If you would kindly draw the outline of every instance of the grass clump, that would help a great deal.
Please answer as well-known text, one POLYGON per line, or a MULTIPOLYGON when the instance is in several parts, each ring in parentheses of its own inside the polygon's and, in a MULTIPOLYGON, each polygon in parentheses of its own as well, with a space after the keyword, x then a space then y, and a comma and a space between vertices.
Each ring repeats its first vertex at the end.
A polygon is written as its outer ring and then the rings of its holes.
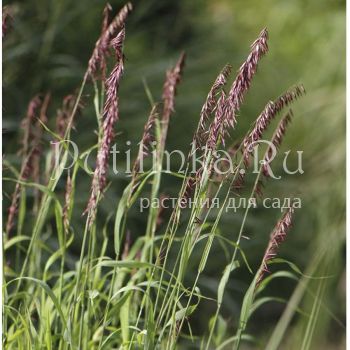
MULTIPOLYGON (((242 247, 247 219, 252 207, 263 198, 263 186, 272 175, 267 165, 273 148, 278 149, 293 115, 290 105, 305 92, 303 86, 295 86, 267 104, 242 139, 234 140, 234 131, 239 123, 239 111, 263 57, 268 51, 268 33, 264 28, 251 46, 249 54, 230 83, 232 66, 226 65, 214 81, 204 102, 188 155, 184 173, 173 173, 164 168, 167 134, 175 108, 175 97, 185 70, 185 53, 166 73, 161 100, 155 103, 151 97, 151 108, 127 185, 117 203, 106 217, 98 212, 104 195, 113 184, 109 179, 109 161, 119 119, 119 90, 122 86, 124 74, 129 74, 123 51, 126 40, 126 20, 133 7, 127 3, 114 18, 110 19, 110 5, 105 8, 101 35, 96 43, 78 94, 67 96, 57 115, 56 130, 50 129, 47 116, 50 94, 34 96, 22 125, 23 133, 21 153, 22 163, 19 171, 5 159, 5 165, 14 175, 3 180, 14 183, 14 189, 4 227, 4 248, 6 260, 4 268, 4 348, 10 349, 173 349, 193 347, 203 349, 224 349, 234 346, 237 350, 243 341, 260 342, 248 333, 249 320, 260 306, 271 301, 283 301, 276 297, 264 296, 263 292, 270 282, 281 277, 304 282, 305 277, 294 264, 276 257, 278 247, 285 239, 292 225, 293 207, 288 207, 273 229, 260 265, 254 272, 242 247), (71 155, 72 131, 76 116, 88 102, 93 104, 98 128, 96 144, 80 153, 72 167, 66 168, 71 155), (241 302, 240 316, 236 320, 232 337, 226 335, 227 324, 221 314, 225 293, 234 270, 246 268, 250 283, 241 302), (200 290, 199 283, 212 258, 213 248, 218 242, 222 246, 228 262, 217 280, 216 298, 211 298, 200 290), (239 230, 228 237, 222 234, 220 225, 229 204, 246 196, 251 203, 244 210, 239 230), (174 176, 180 180, 177 200, 165 225, 160 225, 165 199, 160 189, 164 176, 174 176), (151 204, 146 212, 147 224, 136 237, 129 229, 131 213, 142 198, 163 203, 163 208, 151 204), (91 176, 90 196, 83 216, 75 211, 77 182, 81 176, 91 176), (277 123, 269 138, 270 146, 266 147, 263 159, 255 173, 247 174, 253 168, 254 144, 261 140, 277 118, 277 123), (216 307, 213 315, 208 315, 208 329, 200 334, 192 321, 198 309, 209 302, 216 307), (217 157, 223 150, 229 154, 235 170, 222 174, 217 171, 217 157), (96 163, 92 175, 84 165, 85 156, 92 150, 97 150, 96 163), (43 149, 41 140, 44 136, 59 144, 55 151, 43 149), (287 264, 290 268, 267 275, 270 264, 287 264), (193 173, 190 158, 194 154, 201 159, 200 167, 193 173), (83 94, 88 85, 94 90, 92 101, 83 100, 83 94), (74 227, 76 216, 84 223, 82 232, 74 227), (78 260, 72 252, 76 242, 81 242, 78 260), (152 167, 145 171, 143 162, 151 158, 152 167), (195 271, 194 277, 187 274, 190 269, 195 271), (29 219, 34 212, 34 220, 29 219)), ((287 312, 280 320, 268 345, 269 349, 278 349, 292 316, 297 310, 297 302, 292 298, 288 303, 287 312)), ((309 348, 323 290, 320 283, 302 348, 309 348)), ((303 293, 301 283, 294 293, 303 293)))

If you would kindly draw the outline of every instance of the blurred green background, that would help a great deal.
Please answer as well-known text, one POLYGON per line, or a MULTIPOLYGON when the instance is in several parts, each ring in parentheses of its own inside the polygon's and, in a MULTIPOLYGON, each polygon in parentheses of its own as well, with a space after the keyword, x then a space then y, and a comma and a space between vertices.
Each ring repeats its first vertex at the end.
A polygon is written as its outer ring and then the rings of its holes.
MULTIPOLYGON (((178 90, 176 112, 171 121, 167 148, 187 150, 198 120, 199 111, 212 82, 225 63, 231 63, 236 71, 249 51, 249 47, 263 27, 267 27, 270 35, 268 55, 263 59, 240 113, 237 128, 232 134, 233 140, 243 134, 259 113, 269 99, 273 99, 295 83, 303 83, 308 94, 294 105, 294 121, 289 129, 281 150, 302 150, 304 174, 296 176, 283 175, 282 180, 266 182, 265 195, 273 197, 302 197, 303 205, 296 215, 293 229, 281 250, 280 256, 294 262, 303 271, 309 271, 316 276, 329 276, 316 326, 312 349, 345 349, 345 341, 345 249, 345 1, 307 0, 219 0, 215 1, 205 0, 144 0, 133 2, 134 10, 127 21, 126 56, 126 70, 121 89, 121 120, 118 126, 117 143, 123 148, 127 139, 138 143, 149 109, 149 104, 144 85, 145 81, 155 99, 159 99, 165 72, 176 60, 182 49, 187 52, 187 62, 183 81, 178 90)), ((20 160, 16 154, 19 147, 20 120, 24 117, 29 100, 37 93, 50 91, 53 95, 49 111, 49 124, 54 127, 56 110, 61 104, 62 98, 78 89, 100 29, 101 15, 105 2, 93 0, 28 0, 24 1, 4 1, 4 5, 10 5, 13 19, 3 43, 3 150, 6 158, 19 167, 20 160)), ((252 238, 243 245, 249 261, 255 268, 261 259, 271 230, 279 215, 279 210, 259 209, 251 212, 244 233, 252 238)), ((232 274, 222 313, 229 326, 228 333, 232 335, 239 313, 241 298, 251 279, 245 268, 232 274)), ((300 306, 306 313, 293 318, 283 349, 299 349, 313 301, 312 293, 317 289, 317 280, 309 280, 310 293, 306 293, 300 306)), ((273 303, 261 308, 252 319, 249 330, 264 342, 284 308, 283 304, 273 303)), ((87 105, 77 123, 73 138, 86 147, 97 141, 94 132, 96 126, 91 100, 92 89, 87 89, 84 97, 87 105)), ((226 264, 225 256, 218 245, 199 285, 204 293, 214 296, 219 279, 226 264)), ((115 180, 102 204, 101 217, 115 208, 127 180, 121 173, 115 180)), ((221 228, 224 234, 233 239, 239 226, 242 213, 225 215, 221 228)), ((269 287, 268 295, 281 296, 288 299, 296 284, 287 280, 280 280, 269 287)), ((75 226, 79 233, 80 215, 86 203, 90 179, 79 182, 78 203, 82 210, 76 210, 75 226)), ((201 307, 196 317, 196 329, 207 331, 208 315, 215 311, 215 304, 209 302, 201 307)), ((170 178, 165 178, 162 191, 171 196, 176 196, 179 183, 170 178)), ((131 229, 135 236, 142 234, 144 227, 143 218, 136 214, 131 229)), ((111 0, 115 12, 124 2, 111 0)), ((276 160, 274 168, 279 174, 282 162, 276 160)))

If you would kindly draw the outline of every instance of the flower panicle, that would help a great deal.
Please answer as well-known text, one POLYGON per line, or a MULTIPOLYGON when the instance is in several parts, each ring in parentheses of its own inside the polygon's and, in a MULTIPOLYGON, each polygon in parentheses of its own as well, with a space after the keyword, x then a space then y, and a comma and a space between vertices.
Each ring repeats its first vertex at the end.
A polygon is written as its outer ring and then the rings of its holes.
POLYGON ((224 90, 221 91, 221 95, 217 102, 215 116, 210 128, 207 143, 209 149, 214 149, 219 141, 225 144, 225 137, 229 132, 228 130, 235 127, 236 121, 236 114, 239 110, 245 94, 250 87, 252 79, 256 72, 259 60, 267 53, 268 49, 267 43, 268 37, 268 33, 265 28, 259 35, 252 45, 250 53, 245 61, 241 66, 235 79, 232 84, 227 96, 224 90))
POLYGON ((124 29, 118 35, 113 45, 116 50, 116 55, 118 59, 117 63, 115 66, 106 82, 106 94, 107 96, 103 112, 103 133, 101 146, 97 161, 97 167, 100 174, 99 179, 102 189, 105 185, 106 177, 105 171, 107 166, 107 157, 110 146, 114 137, 114 126, 119 117, 119 105, 118 94, 121 77, 124 69, 123 62, 123 58, 121 46, 121 39, 124 39, 125 35, 124 29))
POLYGON ((104 8, 103 11, 102 15, 103 15, 102 23, 101 28, 101 35, 103 35, 106 31, 107 30, 110 23, 110 17, 112 10, 112 6, 109 4, 111 3, 107 3, 104 8))
POLYGON ((11 26, 13 19, 13 15, 14 9, 12 5, 7 5, 2 8, 2 38, 4 39, 5 35, 6 36, 10 26, 11 26))
POLYGON ((208 146, 208 148, 214 150, 217 144, 220 139, 224 143, 225 130, 224 125, 225 109, 225 103, 227 99, 226 91, 222 90, 219 97, 216 108, 215 115, 214 119, 210 127, 209 134, 207 142, 208 146))
POLYGON ((27 180, 31 176, 33 180, 39 182, 39 164, 42 150, 41 143, 43 129, 42 128, 42 124, 46 124, 48 120, 47 115, 47 111, 51 97, 51 93, 47 93, 45 96, 37 95, 30 101, 27 111, 27 116, 22 122, 22 127, 24 130, 24 135, 22 145, 22 149, 20 152, 24 157, 24 162, 22 165, 21 176, 22 180, 27 180))
MULTIPOLYGON (((46 124, 48 121, 47 112, 51 97, 51 93, 47 93, 44 97, 42 103, 39 113, 39 116, 35 125, 34 131, 34 135, 32 143, 33 150, 32 155, 30 159, 32 169, 31 174, 32 177, 35 182, 38 183, 40 182, 40 164, 42 152, 42 147, 41 142, 42 140, 43 128, 42 124, 46 124)), ((36 189, 35 191, 38 197, 40 196, 40 192, 36 189)))
POLYGON ((225 104, 225 116, 224 120, 226 128, 230 127, 234 127, 236 123, 236 114, 239 110, 244 98, 245 93, 249 90, 252 80, 257 70, 259 60, 268 52, 268 32, 265 27, 260 33, 258 37, 251 46, 251 50, 245 62, 241 66, 238 71, 237 76, 232 85, 228 94, 227 100, 225 104))
MULTIPOLYGON (((12 229, 14 225, 19 203, 21 190, 22 188, 22 183, 17 182, 13 193, 11 198, 11 202, 10 206, 8 210, 8 214, 6 226, 6 233, 9 237, 12 229)), ((33 148, 24 157, 22 162, 21 169, 19 176, 19 180, 24 181, 29 179, 31 173, 33 173, 33 158, 37 149, 33 148)))
POLYGON ((283 138, 284 134, 285 135, 287 127, 291 122, 292 121, 293 113, 291 109, 281 121, 277 129, 277 131, 272 141, 273 144, 277 147, 278 147, 281 145, 283 138))
MULTIPOLYGON (((46 114, 50 98, 50 94, 48 92, 43 99, 40 94, 35 95, 30 101, 27 108, 26 116, 21 123, 24 134, 20 153, 23 157, 19 177, 19 181, 26 181, 31 177, 39 183, 39 176, 40 172, 39 168, 40 164, 41 149, 40 142, 41 142, 42 130, 39 120, 43 123, 46 123, 47 119, 46 114)), ((7 235, 9 236, 14 225, 15 219, 17 213, 22 185, 17 182, 14 191, 12 195, 11 202, 8 212, 8 216, 5 230, 7 235)))
MULTIPOLYGON (((221 127, 224 114, 223 108, 227 97, 223 88, 227 81, 232 69, 231 65, 226 64, 217 77, 208 94, 205 102, 202 108, 200 116, 199 126, 192 142, 192 149, 189 156, 193 156, 203 145, 204 140, 203 135, 207 134, 205 142, 207 143, 209 149, 214 149, 220 134, 222 131, 221 127), (214 119, 211 124, 209 131, 206 131, 206 123, 213 112, 214 114, 214 119)), ((194 191, 197 183, 199 183, 204 169, 201 166, 197 171, 194 177, 188 177, 184 190, 183 198, 190 198, 194 191)))
POLYGON ((121 30, 125 25, 126 20, 129 14, 132 10, 132 4, 129 2, 121 8, 121 9, 118 13, 110 23, 101 38, 102 38, 101 43, 102 47, 101 48, 105 51, 107 51, 109 47, 110 43, 111 40, 115 37, 117 32, 121 30))
POLYGON ((139 144, 139 148, 138 153, 133 165, 131 178, 132 187, 130 193, 129 200, 130 200, 136 189, 139 184, 139 181, 137 181, 137 175, 140 171, 143 172, 143 161, 150 153, 150 148, 155 140, 154 129, 156 121, 159 117, 158 109, 158 105, 156 103, 152 108, 147 121, 144 126, 143 134, 141 140, 139 144))
POLYGON ((111 41, 111 44, 115 50, 117 61, 115 66, 105 83, 106 87, 106 99, 103 111, 102 136, 96 160, 96 167, 93 176, 90 199, 89 200, 87 208, 84 213, 88 213, 89 217, 88 221, 88 225, 91 225, 95 217, 98 198, 102 192, 106 185, 107 179, 108 159, 110 148, 114 138, 114 128, 115 124, 119 119, 119 102, 118 95, 120 82, 124 69, 124 58, 122 48, 125 37, 125 29, 123 28, 118 34, 115 39, 111 41))
POLYGON ((152 108, 147 121, 144 126, 144 129, 141 141, 140 141, 138 154, 133 166, 133 172, 132 170, 133 177, 138 173, 140 169, 140 165, 143 161, 150 153, 150 148, 151 144, 155 141, 154 128, 156 120, 159 116, 158 109, 158 105, 154 105, 152 108))
POLYGON ((269 146, 266 152, 265 158, 264 160, 266 165, 263 165, 262 170, 263 175, 266 177, 270 177, 270 174, 268 166, 269 160, 271 158, 271 154, 275 151, 274 150, 273 148, 278 149, 280 146, 282 142, 288 126, 291 122, 292 121, 293 113, 291 109, 290 109, 284 117, 283 117, 278 125, 271 141, 272 144, 269 146))
POLYGON ((302 84, 298 85, 297 85, 290 89, 285 93, 280 96, 275 102, 275 108, 279 111, 288 106, 293 102, 302 96, 306 94, 306 90, 302 84))
POLYGON ((51 98, 51 94, 49 91, 44 97, 41 109, 40 108, 39 120, 44 124, 48 122, 48 119, 47 114, 48 108, 51 98))
POLYGON ((298 85, 289 90, 285 93, 280 96, 274 101, 269 101, 261 113, 256 120, 254 124, 253 128, 249 133, 243 140, 243 150, 245 165, 247 168, 248 164, 249 156, 252 152, 254 143, 261 139, 264 132, 268 127, 271 122, 276 116, 279 113, 286 107, 288 106, 301 96, 305 94, 305 90, 303 85, 298 85))
MULTIPOLYGON (((216 93, 221 95, 217 99, 210 99, 210 92, 209 95, 209 106, 215 103, 213 110, 215 110, 214 118, 209 128, 208 135, 206 143, 209 150, 214 151, 220 141, 225 145, 225 137, 228 133, 229 129, 234 127, 236 123, 235 114, 239 110, 244 97, 245 92, 248 91, 253 77, 256 72, 258 63, 262 57, 268 50, 267 42, 268 36, 267 30, 265 28, 251 46, 251 51, 246 60, 241 66, 235 79, 231 86, 228 95, 222 87, 226 82, 231 70, 230 66, 226 66, 214 85, 215 87, 220 86, 220 88, 216 93)), ((204 112, 206 109, 206 104, 204 107, 204 112)), ((203 121, 206 119, 203 116, 203 121)))
MULTIPOLYGON (((112 11, 112 7, 108 2, 103 9, 102 18, 101 32, 100 36, 103 36, 104 34, 107 30, 110 23, 110 18, 112 11)), ((100 61, 101 80, 105 82, 106 76, 107 67, 106 58, 105 60, 103 56, 102 57, 100 61)), ((106 57, 108 53, 109 52, 106 52, 106 57)))
POLYGON ((197 172, 195 177, 188 177, 186 181, 186 183, 183 194, 183 199, 188 199, 192 197, 192 195, 194 192, 196 185, 199 180, 201 169, 197 172))
POLYGON ((165 123, 169 122, 170 115, 173 113, 174 109, 176 90, 177 86, 181 80, 183 70, 185 63, 186 54, 183 52, 174 67, 166 72, 166 78, 163 87, 163 92, 162 97, 164 106, 163 111, 162 119, 165 123))
POLYGON ((276 257, 278 249, 280 244, 284 242, 290 229, 292 225, 292 219, 294 211, 291 206, 283 215, 281 219, 277 223, 270 236, 269 242, 267 248, 263 257, 261 265, 258 274, 256 285, 257 287, 261 283, 266 273, 269 273, 268 264, 272 259, 276 257))
POLYGON ((122 260, 128 259, 127 258, 129 254, 132 241, 131 240, 131 234, 130 230, 127 230, 125 239, 124 246, 122 254, 122 260))
POLYGON ((28 151, 30 146, 30 142, 32 141, 34 137, 33 130, 33 124, 35 124, 36 119, 40 110, 40 108, 42 104, 42 99, 40 94, 36 94, 30 101, 28 105, 27 110, 26 117, 22 120, 21 125, 21 126, 24 131, 24 135, 22 141, 22 148, 21 153, 26 154, 28 151))
POLYGON ((196 139, 200 144, 202 136, 206 131, 206 122, 209 120, 210 116, 214 111, 217 104, 217 97, 222 89, 226 84, 227 80, 230 75, 232 70, 232 65, 226 64, 217 77, 214 82, 208 94, 205 102, 201 110, 200 115, 199 126, 198 130, 196 134, 196 139))
POLYGON ((164 200, 169 199, 170 197, 164 193, 161 193, 159 199, 161 204, 158 210, 156 220, 156 227, 158 228, 163 224, 164 220, 164 212, 165 212, 167 208, 164 205, 164 200))
POLYGON ((67 236, 68 232, 70 223, 70 214, 72 202, 73 186, 72 178, 70 174, 68 174, 66 182, 65 195, 65 201, 62 213, 63 219, 63 220, 64 231, 67 236))
POLYGON ((155 141, 155 137, 153 131, 156 119, 158 118, 158 115, 157 106, 154 106, 151 111, 150 115, 146 124, 145 124, 143 136, 141 141, 142 147, 142 157, 146 157, 149 153, 149 147, 151 143, 151 142, 155 141))
POLYGON ((125 4, 111 22, 107 25, 109 18, 110 7, 106 6, 103 13, 103 21, 102 28, 106 28, 100 36, 96 43, 91 57, 88 64, 87 75, 95 79, 97 78, 97 73, 99 69, 104 73, 106 65, 106 58, 108 55, 111 40, 116 34, 119 31, 123 28, 126 20, 129 13, 132 9, 132 4, 130 3, 125 4))
MULTIPOLYGON (((58 135, 62 138, 64 137, 68 123, 70 117, 76 102, 76 95, 72 94, 69 94, 63 98, 62 107, 57 110, 56 123, 56 131, 58 135)), ((84 103, 80 100, 78 104, 77 112, 79 115, 84 107, 84 103)))

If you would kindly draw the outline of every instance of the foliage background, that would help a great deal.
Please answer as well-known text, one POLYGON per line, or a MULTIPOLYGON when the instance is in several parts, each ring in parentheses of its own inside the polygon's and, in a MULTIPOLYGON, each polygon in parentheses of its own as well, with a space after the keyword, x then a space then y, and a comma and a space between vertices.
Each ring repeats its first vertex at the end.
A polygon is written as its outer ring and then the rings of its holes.
MULTIPOLYGON (((317 268, 316 275, 330 275, 317 324, 312 349, 345 349, 345 328, 339 324, 345 322, 345 75, 345 1, 307 0, 233 0, 183 0, 179 1, 137 0, 127 25, 126 56, 126 71, 121 90, 121 121, 118 125, 118 143, 122 148, 127 140, 138 142, 150 106, 143 86, 146 81, 153 96, 159 98, 165 71, 176 59, 181 51, 185 50, 188 56, 184 79, 179 89, 175 114, 172 119, 167 149, 187 149, 197 122, 200 108, 212 81, 221 67, 228 61, 237 70, 247 53, 250 44, 264 26, 270 33, 269 54, 264 58, 239 116, 239 129, 232 134, 233 139, 239 136, 255 118, 268 100, 272 99, 295 83, 303 83, 308 95, 294 106, 294 121, 287 134, 282 150, 304 150, 304 174, 299 176, 284 176, 280 181, 270 181, 265 190, 267 197, 301 196, 304 206, 297 213, 293 229, 279 255, 295 263, 306 272, 318 252, 327 249, 327 258, 317 268)), ((101 14, 105 2, 94 0, 27 0, 23 1, 4 1, 4 5, 11 4, 13 11, 12 27, 3 44, 3 149, 6 157, 15 164, 20 164, 17 155, 20 125, 30 98, 37 93, 50 91, 52 95, 49 124, 54 125, 55 113, 63 98, 79 86, 94 44, 99 34, 101 14)), ((257 266, 265 248, 269 233, 279 214, 278 210, 258 209, 250 215, 245 234, 251 237, 245 248, 249 260, 253 266, 257 266)), ((242 295, 252 277, 245 270, 232 274, 222 313, 230 326, 237 321, 242 295)), ((261 309, 252 320, 250 332, 265 338, 283 310, 284 305, 272 303, 261 309)), ((226 261, 218 246, 200 283, 201 290, 207 294, 214 293, 226 261)), ((90 102, 79 119, 73 136, 83 146, 95 143, 95 122, 90 102)), ((102 216, 114 210, 127 179, 119 173, 102 204, 102 216)), ((292 349, 297 349, 307 318, 304 314, 293 321, 286 344, 292 349)), ((80 231, 80 215, 86 203, 90 179, 83 179, 79 184, 75 223, 76 231, 80 231)), ((207 315, 214 313, 214 306, 207 302, 195 316, 197 329, 206 329, 208 322, 207 315)), ((225 215, 221 230, 232 238, 240 222, 240 215, 225 215)), ((289 297, 294 287, 293 283, 281 281, 270 286, 269 294, 289 297)), ((163 185, 165 193, 175 197, 179 184, 168 178, 163 185)), ((144 226, 143 217, 135 216, 132 232, 135 237, 143 232, 144 226)), ((303 298, 302 308, 307 314, 311 310, 313 297, 303 298)), ((124 2, 110 1, 115 10, 124 2)), ((275 168, 277 174, 282 161, 276 161, 275 168)), ((5 185, 4 209, 8 202, 5 185)), ((73 250, 71 257, 72 262, 76 257, 73 250)), ((78 255, 79 246, 77 242, 75 249, 78 255)))

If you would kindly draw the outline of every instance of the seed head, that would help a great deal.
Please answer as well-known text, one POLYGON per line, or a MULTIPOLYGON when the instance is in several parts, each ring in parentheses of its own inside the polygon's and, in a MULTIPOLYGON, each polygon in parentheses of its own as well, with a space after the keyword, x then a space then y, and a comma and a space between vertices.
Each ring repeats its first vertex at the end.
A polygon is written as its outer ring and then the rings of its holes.
POLYGON ((239 69, 238 74, 230 89, 224 108, 225 110, 225 118, 224 116, 225 127, 233 127, 236 123, 236 114, 239 110, 244 98, 245 93, 249 90, 252 80, 257 70, 258 63, 263 56, 267 53, 268 49, 267 41, 268 39, 268 33, 266 28, 261 31, 258 37, 251 46, 251 51, 246 60, 239 69))
POLYGON ((273 259, 277 254, 278 248, 281 243, 285 240, 288 232, 292 226, 292 222, 293 208, 289 208, 287 211, 278 222, 275 227, 270 236, 270 239, 262 261, 262 263, 258 273, 257 283, 256 286, 260 284, 265 274, 269 272, 267 265, 269 261, 273 259))
POLYGON ((205 141, 204 135, 208 133, 207 132, 206 124, 210 118, 215 109, 217 105, 217 97, 220 93, 221 90, 225 85, 230 74, 232 69, 231 65, 227 64, 221 71, 214 82, 208 94, 205 102, 201 110, 198 130, 195 135, 196 140, 198 145, 202 145, 205 141))
POLYGON ((127 17, 129 13, 132 9, 131 3, 127 3, 107 26, 106 25, 108 21, 110 8, 106 5, 104 12, 104 16, 102 28, 107 27, 101 35, 96 43, 91 57, 89 61, 88 67, 87 74, 88 75, 95 79, 97 78, 97 73, 100 68, 104 72, 106 65, 106 59, 109 53, 109 50, 112 38, 123 28, 127 17))
POLYGON ((169 120, 171 113, 173 113, 174 109, 175 98, 177 85, 178 85, 181 79, 182 74, 185 63, 185 53, 182 53, 179 59, 174 67, 166 72, 166 77, 163 88, 163 93, 162 97, 164 105, 162 118, 163 122, 167 124, 169 120))
MULTIPOLYGON (((292 110, 289 110, 288 112, 282 119, 277 127, 272 139, 271 142, 273 146, 271 144, 266 152, 265 161, 267 165, 269 158, 270 160, 273 150, 274 152, 273 148, 278 149, 282 142, 288 126, 291 122, 293 114, 292 110)), ((270 174, 268 170, 268 166, 264 164, 262 168, 262 172, 266 177, 270 177, 270 174)))
POLYGON ((106 185, 108 165, 108 159, 110 148, 114 138, 114 127, 119 118, 119 100, 118 96, 120 81, 124 70, 122 46, 125 38, 125 29, 123 28, 119 33, 115 39, 111 41, 111 44, 115 50, 117 62, 106 82, 106 99, 103 111, 102 137, 97 156, 96 165, 93 177, 91 192, 91 194, 86 212, 89 214, 88 224, 91 225, 95 217, 98 197, 103 191, 106 185))
POLYGON ((288 106, 305 93, 305 89, 301 84, 289 90, 285 93, 278 97, 274 102, 270 101, 267 104, 264 109, 258 117, 255 122, 253 128, 249 133, 244 139, 243 143, 243 147, 244 161, 247 168, 249 161, 249 156, 253 151, 253 147, 256 142, 261 139, 264 132, 268 127, 273 119, 286 107, 288 106))

